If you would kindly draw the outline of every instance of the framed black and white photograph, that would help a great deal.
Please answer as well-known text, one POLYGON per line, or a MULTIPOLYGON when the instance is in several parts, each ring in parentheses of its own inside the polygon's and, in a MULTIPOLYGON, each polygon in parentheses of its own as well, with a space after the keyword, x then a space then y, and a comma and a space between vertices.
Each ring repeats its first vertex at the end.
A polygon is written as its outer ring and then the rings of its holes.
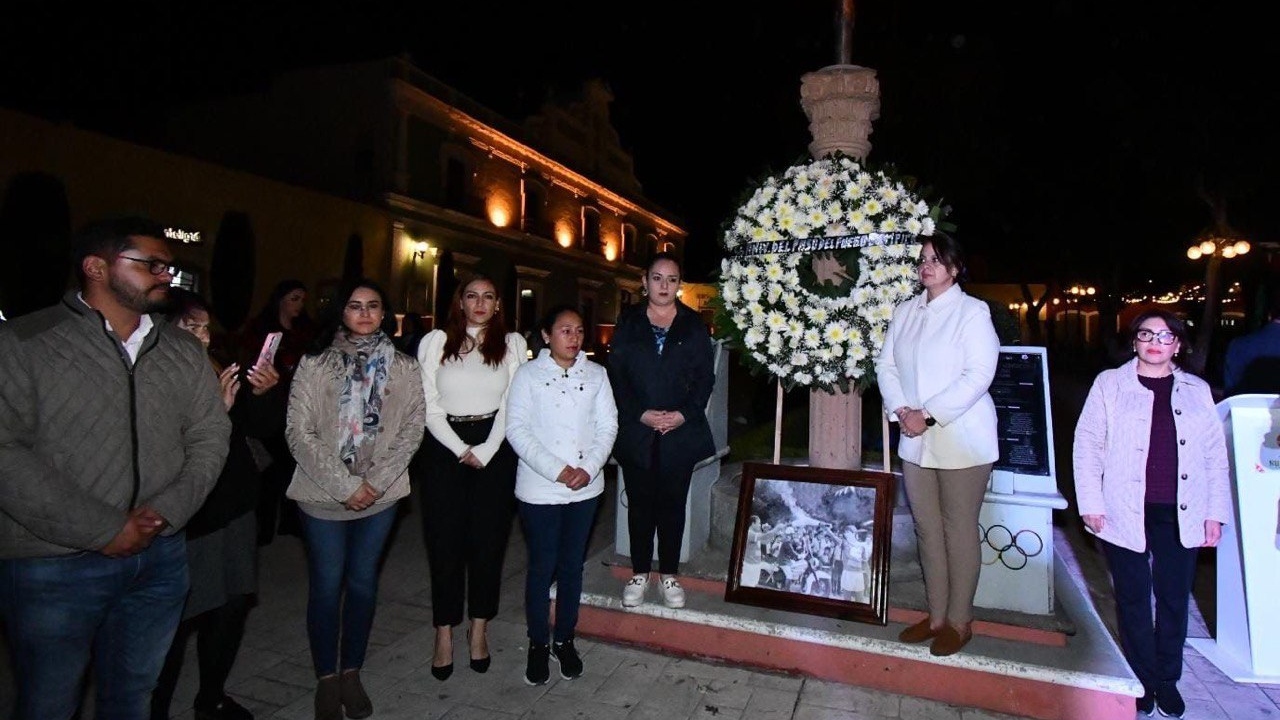
POLYGON ((892 518, 895 478, 891 473, 829 469, 744 462, 737 515, 726 590, 726 601, 877 624, 886 625, 892 518))

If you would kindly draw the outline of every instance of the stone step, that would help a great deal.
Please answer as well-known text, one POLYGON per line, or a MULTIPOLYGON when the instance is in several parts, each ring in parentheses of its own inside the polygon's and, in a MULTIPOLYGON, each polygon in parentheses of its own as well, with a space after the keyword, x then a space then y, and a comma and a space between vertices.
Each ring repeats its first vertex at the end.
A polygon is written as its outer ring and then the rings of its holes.
POLYGON ((683 609, 663 607, 656 587, 651 587, 645 604, 630 610, 621 607, 621 587, 631 571, 610 548, 588 560, 578 630, 579 635, 640 646, 665 653, 728 662, 1042 720, 1131 719, 1141 686, 1125 662, 1115 642, 1090 604, 1087 592, 1066 565, 1075 558, 1059 536, 1055 580, 1063 613, 1071 619, 1071 633, 1016 622, 1018 614, 975 621, 975 639, 960 653, 943 659, 930 655, 927 645, 905 645, 895 638, 902 628, 922 616, 918 609, 892 608, 888 625, 882 626, 725 602, 723 580, 697 575, 681 575, 688 599, 683 609))

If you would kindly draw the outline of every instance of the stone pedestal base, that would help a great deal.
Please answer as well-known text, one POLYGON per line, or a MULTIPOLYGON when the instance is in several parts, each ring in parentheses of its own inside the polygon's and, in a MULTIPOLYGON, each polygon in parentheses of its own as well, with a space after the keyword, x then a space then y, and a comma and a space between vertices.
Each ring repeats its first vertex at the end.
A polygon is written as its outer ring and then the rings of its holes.
POLYGON ((861 430, 862 394, 853 391, 832 393, 821 390, 812 390, 810 394, 809 437, 809 466, 846 470, 862 468, 862 434, 861 430))

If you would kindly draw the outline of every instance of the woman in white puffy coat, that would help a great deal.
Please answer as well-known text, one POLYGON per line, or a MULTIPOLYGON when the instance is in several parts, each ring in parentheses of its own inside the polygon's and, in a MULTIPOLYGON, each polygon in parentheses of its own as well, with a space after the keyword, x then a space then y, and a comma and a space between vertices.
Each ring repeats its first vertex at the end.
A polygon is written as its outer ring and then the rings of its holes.
POLYGON ((581 676, 583 667, 573 642, 582 586, 582 569, 589 536, 604 486, 603 469, 611 453, 618 427, 617 410, 605 368, 589 360, 582 349, 584 330, 581 315, 569 305, 553 308, 540 325, 547 348, 516 371, 507 394, 506 438, 519 457, 515 492, 529 555, 525 594, 529 647, 525 682, 535 686, 549 680, 549 659, 556 659, 562 679, 581 676), (554 581, 557 587, 554 640, 549 620, 549 588, 554 581))

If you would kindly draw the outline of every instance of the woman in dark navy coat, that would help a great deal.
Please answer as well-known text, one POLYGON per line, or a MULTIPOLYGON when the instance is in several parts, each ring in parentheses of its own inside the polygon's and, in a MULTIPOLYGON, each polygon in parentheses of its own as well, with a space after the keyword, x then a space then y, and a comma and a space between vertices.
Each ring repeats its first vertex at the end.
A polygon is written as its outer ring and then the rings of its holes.
POLYGON ((614 332, 609 360, 609 375, 618 408, 619 431, 613 453, 621 466, 628 505, 628 524, 633 575, 624 588, 623 607, 633 608, 643 603, 651 570, 656 530, 661 593, 665 605, 675 608, 684 606, 685 594, 676 576, 684 531, 686 502, 694 464, 714 454, 714 445, 705 411, 714 384, 713 353, 710 335, 700 315, 677 299, 682 270, 675 256, 661 252, 651 260, 643 280, 647 303, 625 309, 614 332))

